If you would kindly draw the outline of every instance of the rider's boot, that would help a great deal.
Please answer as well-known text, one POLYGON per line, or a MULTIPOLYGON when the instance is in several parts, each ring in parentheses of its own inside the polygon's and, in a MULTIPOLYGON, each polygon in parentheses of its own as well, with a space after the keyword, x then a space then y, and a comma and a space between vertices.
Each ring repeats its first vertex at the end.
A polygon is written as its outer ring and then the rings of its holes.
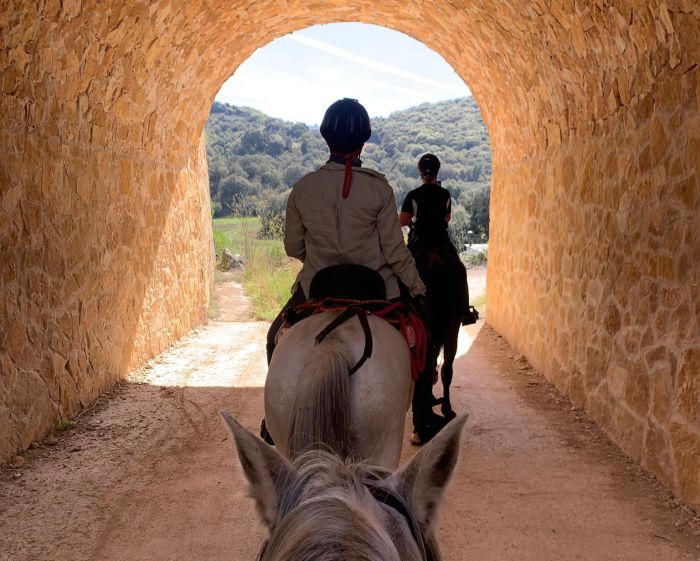
POLYGON ((414 431, 410 442, 415 445, 420 445, 424 444, 430 440, 446 425, 447 421, 445 418, 435 413, 432 408, 434 398, 432 392, 434 364, 432 360, 428 357, 428 365, 425 370, 421 373, 415 384, 412 405, 414 431))

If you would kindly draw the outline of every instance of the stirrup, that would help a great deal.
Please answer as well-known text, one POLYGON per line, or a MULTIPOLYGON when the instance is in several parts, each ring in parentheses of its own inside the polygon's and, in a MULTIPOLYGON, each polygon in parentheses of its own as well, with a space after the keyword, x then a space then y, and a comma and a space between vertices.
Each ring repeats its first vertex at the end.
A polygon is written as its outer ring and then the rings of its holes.
POLYGON ((461 325, 470 325, 475 323, 479 318, 479 313, 474 306, 468 306, 467 310, 464 315, 461 321, 461 325))

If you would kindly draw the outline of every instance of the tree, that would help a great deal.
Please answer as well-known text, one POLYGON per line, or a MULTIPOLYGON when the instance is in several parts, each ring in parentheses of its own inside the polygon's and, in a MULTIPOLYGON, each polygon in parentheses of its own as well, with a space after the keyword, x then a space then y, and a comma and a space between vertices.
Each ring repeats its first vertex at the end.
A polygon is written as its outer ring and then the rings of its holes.
MULTIPOLYGON (((469 228, 484 239, 488 239, 489 201, 492 164, 487 131, 474 100, 467 98, 422 105, 394 113, 386 118, 372 119, 372 136, 365 146, 362 156, 364 165, 384 173, 394 188, 397 204, 401 203, 407 192, 421 184, 416 168, 419 156, 428 152, 435 153, 442 161, 440 177, 466 215, 469 228)), ((214 102, 205 131, 212 201, 222 202, 221 213, 226 213, 232 197, 244 197, 246 201, 268 211, 270 199, 282 194, 302 176, 323 164, 328 156, 328 149, 317 128, 272 118, 256 110, 214 102)))

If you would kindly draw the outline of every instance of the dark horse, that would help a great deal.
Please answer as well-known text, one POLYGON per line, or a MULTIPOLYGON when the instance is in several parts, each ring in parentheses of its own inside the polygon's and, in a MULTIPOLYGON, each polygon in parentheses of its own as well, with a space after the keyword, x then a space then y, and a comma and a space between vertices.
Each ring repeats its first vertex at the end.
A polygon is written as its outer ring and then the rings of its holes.
POLYGON ((457 349, 459 329, 468 301, 468 292, 466 270, 455 250, 450 246, 440 245, 436 247, 414 247, 412 251, 421 277, 426 285, 432 308, 432 316, 429 327, 431 338, 433 369, 435 370, 439 353, 443 351, 443 362, 440 375, 443 387, 443 397, 433 402, 441 404, 442 413, 448 421, 456 416, 452 408, 450 398, 450 387, 453 375, 453 364, 457 349))

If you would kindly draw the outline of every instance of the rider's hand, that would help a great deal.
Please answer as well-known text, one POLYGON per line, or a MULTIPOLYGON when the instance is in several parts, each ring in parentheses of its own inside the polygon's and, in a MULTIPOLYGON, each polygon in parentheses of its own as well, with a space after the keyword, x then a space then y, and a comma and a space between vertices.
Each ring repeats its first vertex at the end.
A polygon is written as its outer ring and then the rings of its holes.
POLYGON ((428 325, 432 322, 432 309, 431 305, 430 300, 427 296, 423 294, 419 294, 413 298, 413 302, 423 321, 428 325))

